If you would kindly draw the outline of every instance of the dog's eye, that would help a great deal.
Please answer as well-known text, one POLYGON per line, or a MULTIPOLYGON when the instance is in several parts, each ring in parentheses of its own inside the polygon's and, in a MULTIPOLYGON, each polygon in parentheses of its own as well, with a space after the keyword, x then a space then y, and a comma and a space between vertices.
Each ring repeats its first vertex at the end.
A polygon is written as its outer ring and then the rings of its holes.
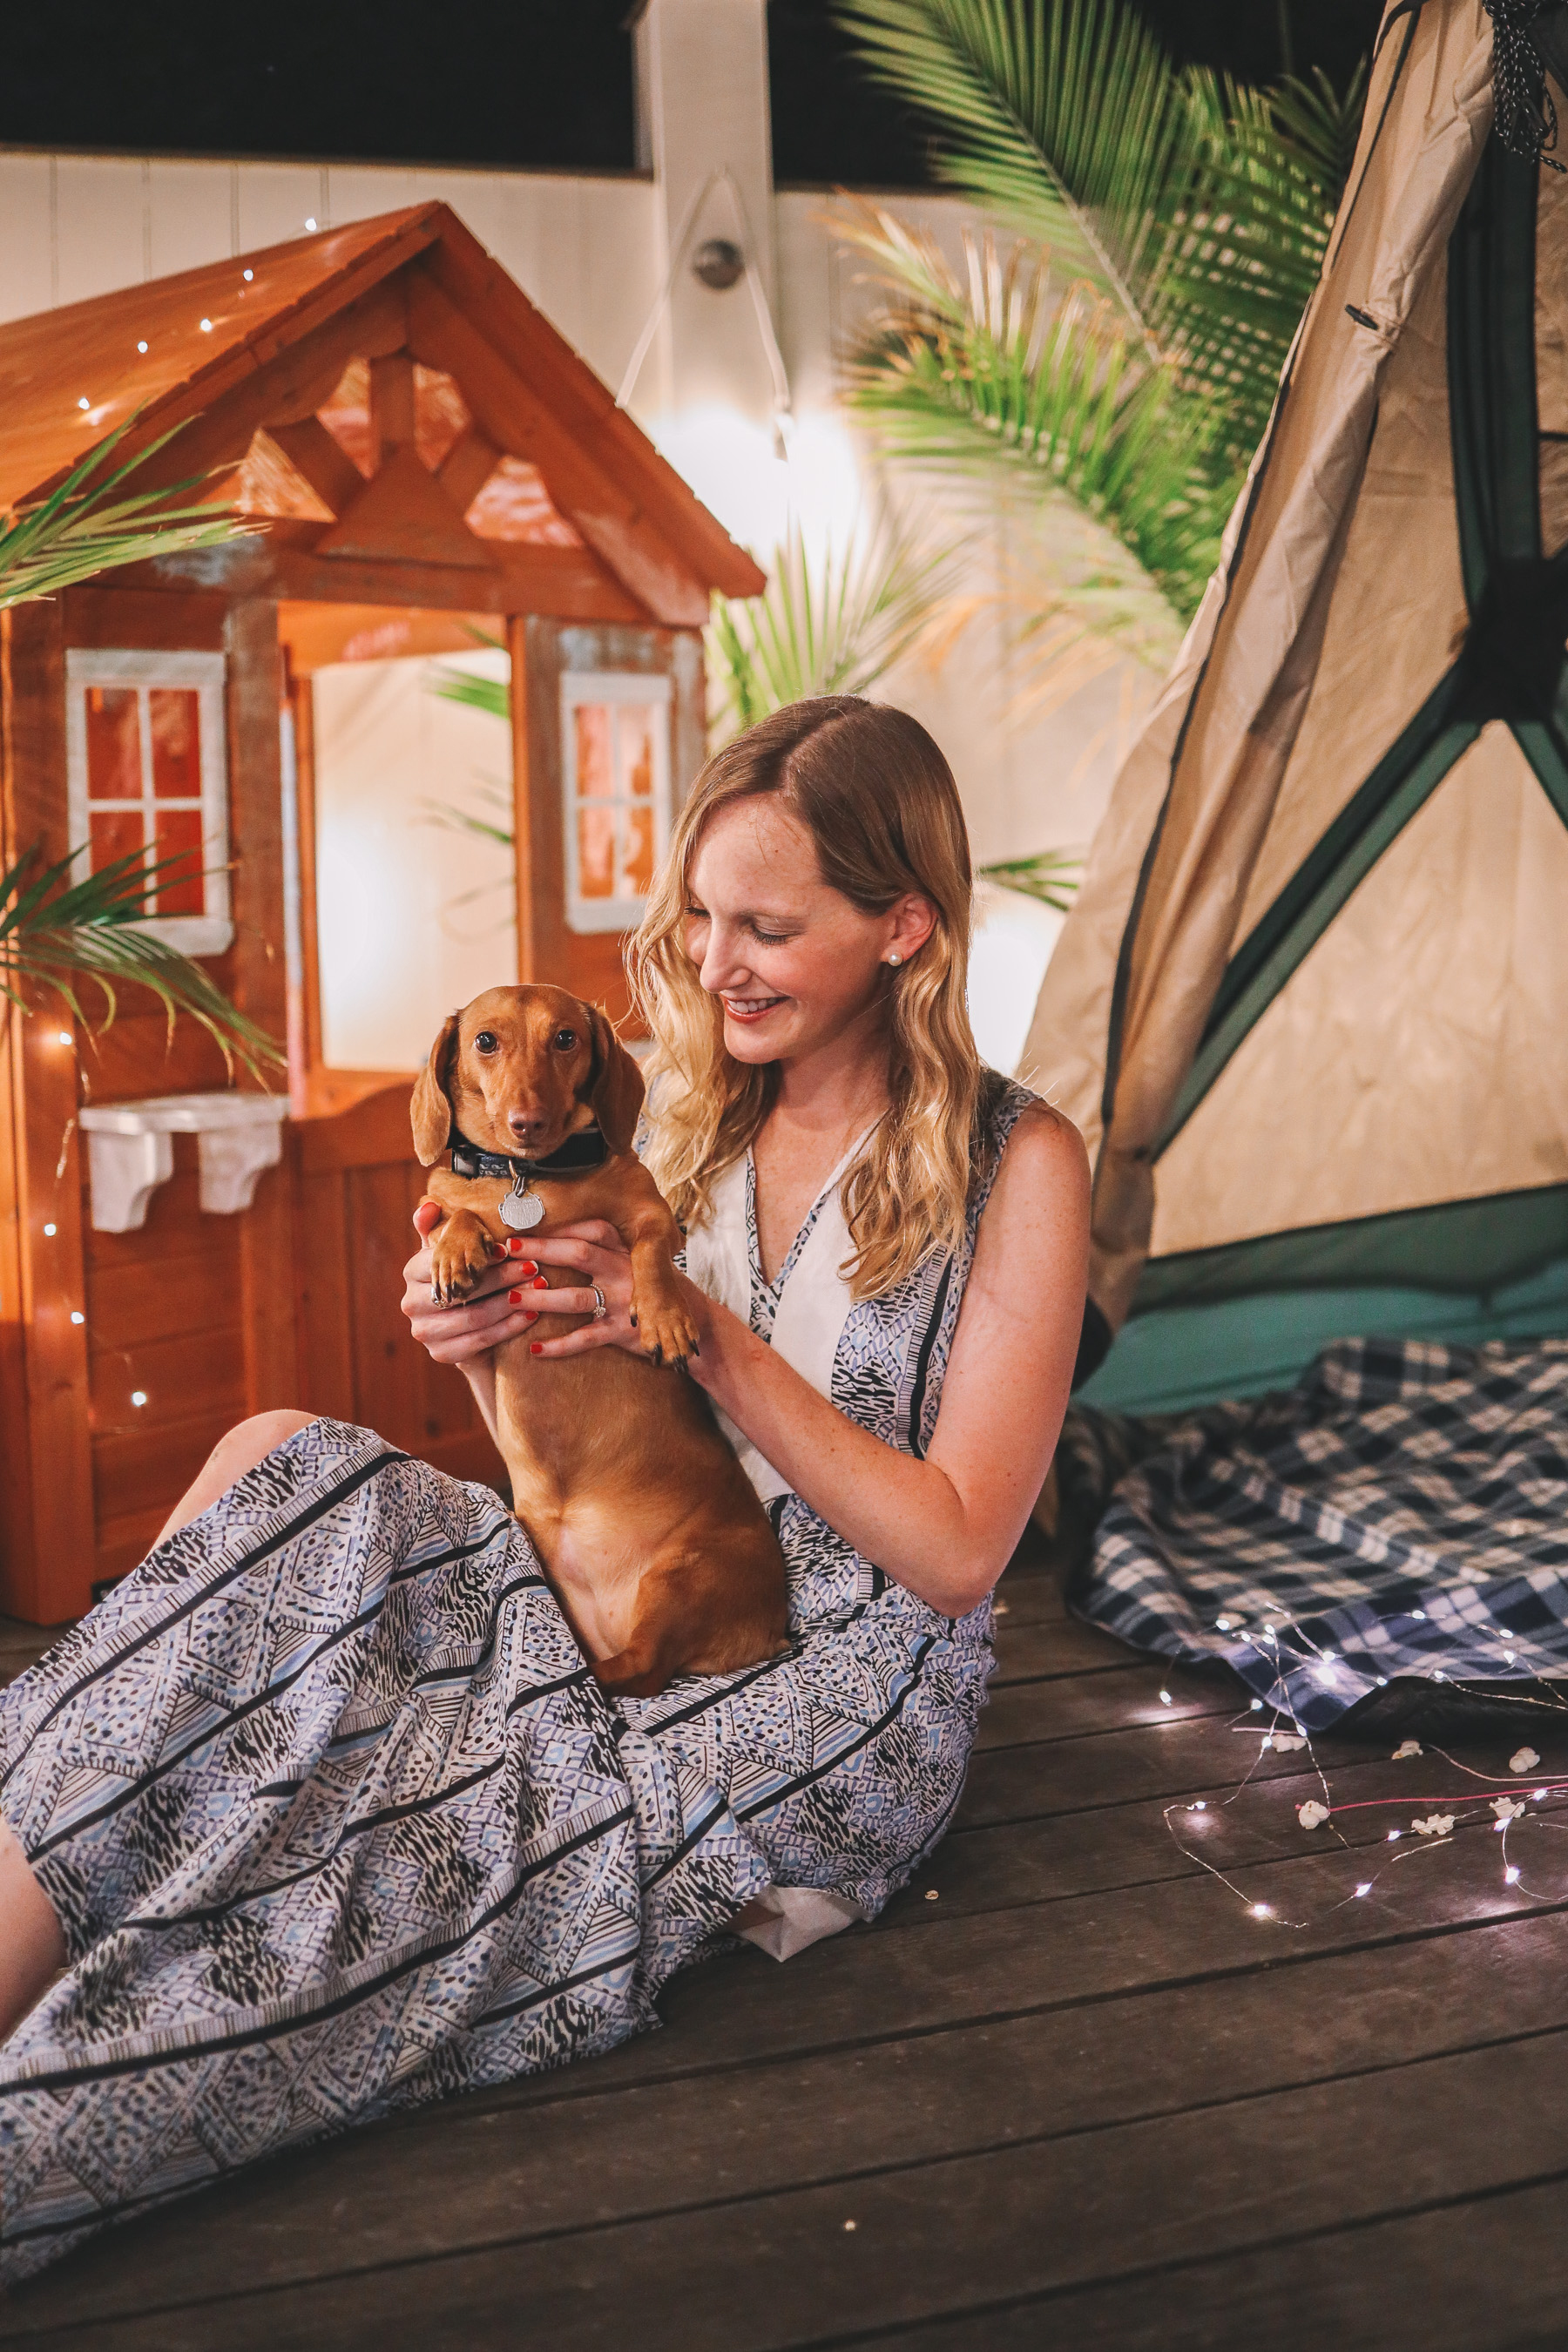
POLYGON ((483 1054, 491 1054, 498 1050, 500 1041, 494 1033, 485 1029, 476 1034, 473 1043, 477 1050, 483 1054))
POLYGON ((563 1028, 556 1033, 552 1041, 554 1046, 557 1050, 568 1051, 574 1048, 578 1042, 576 1033, 569 1028, 563 1028))

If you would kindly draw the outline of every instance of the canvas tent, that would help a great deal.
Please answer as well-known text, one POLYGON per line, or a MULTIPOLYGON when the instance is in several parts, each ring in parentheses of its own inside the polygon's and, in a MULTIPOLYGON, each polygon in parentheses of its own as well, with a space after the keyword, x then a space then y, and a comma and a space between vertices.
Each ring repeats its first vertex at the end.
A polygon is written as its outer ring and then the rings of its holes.
MULTIPOLYGON (((1209 590, 1168 684, 1121 773, 1041 995, 1022 1067, 1083 1129, 1096 1166, 1087 1356, 1121 1333, 1087 1394, 1104 1402, 1154 1407, 1279 1385, 1329 1338, 1384 1330, 1444 1338, 1568 1329, 1568 177, 1494 129, 1494 27, 1479 0, 1404 0, 1384 14, 1360 144, 1326 263, 1209 590)), ((1568 8, 1542 18, 1536 50, 1563 69, 1568 8)))

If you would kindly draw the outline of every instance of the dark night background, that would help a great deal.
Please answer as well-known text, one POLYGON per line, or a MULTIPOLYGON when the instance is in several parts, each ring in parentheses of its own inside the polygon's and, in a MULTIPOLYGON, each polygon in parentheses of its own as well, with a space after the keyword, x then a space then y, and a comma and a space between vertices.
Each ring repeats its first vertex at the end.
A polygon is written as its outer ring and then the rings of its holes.
MULTIPOLYGON (((338 0, 268 0, 265 8, 79 0, 11 18, 0 96, 0 144, 611 170, 633 163, 629 0, 479 0, 435 10, 424 0, 385 0, 375 9, 338 0)), ((927 179, 920 133, 898 105, 862 82, 831 22, 831 0, 770 0, 775 178, 780 182, 913 186, 927 179)), ((1143 13, 1177 55, 1259 82, 1279 77, 1288 38, 1297 71, 1320 64, 1342 85, 1372 41, 1380 0, 1142 0, 1143 13)))

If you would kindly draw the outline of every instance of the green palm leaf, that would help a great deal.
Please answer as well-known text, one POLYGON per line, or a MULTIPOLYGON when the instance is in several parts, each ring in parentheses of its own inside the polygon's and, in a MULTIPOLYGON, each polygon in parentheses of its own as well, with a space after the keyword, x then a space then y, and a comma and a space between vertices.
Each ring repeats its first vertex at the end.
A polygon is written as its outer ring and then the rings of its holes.
POLYGON ((47 595, 118 566, 226 542, 257 529, 231 511, 205 503, 170 504, 201 485, 198 477, 161 491, 116 496, 127 480, 174 437, 174 428, 95 482, 91 478, 105 466, 137 420, 133 416, 89 453, 46 500, 0 520, 0 608, 47 595))
MULTIPOLYGON (((1013 478, 1034 499, 1065 496, 1104 526, 1177 612, 1191 613, 1213 566, 1232 488, 1225 467, 1215 480, 1213 415, 1184 392, 1174 362, 1150 367, 1143 344, 1126 331, 1116 307, 1082 286, 1056 299, 1048 257, 1020 244, 1004 264, 992 237, 966 238, 966 278, 952 273, 934 241, 907 229, 890 215, 868 208, 843 233, 875 266, 889 301, 850 365, 847 397, 892 458, 994 484, 1013 478)), ((1081 583, 1089 601, 1099 582, 1091 576, 1081 583)))
POLYGON ((894 527, 885 521, 858 528, 844 546, 810 552, 796 527, 771 561, 769 585, 762 597, 737 603, 719 597, 707 638, 710 674, 721 706, 723 730, 733 734, 786 703, 817 695, 864 693, 913 647, 931 624, 951 584, 952 550, 917 552, 894 527))
POLYGON ((28 1011, 39 986, 55 993, 89 1030, 93 1024, 81 1002, 79 983, 89 982, 100 995, 102 1028, 113 1023, 120 988, 131 983, 149 989, 162 1002, 171 1029, 181 1013, 195 1020, 219 1045, 231 1073, 237 1060, 256 1076, 285 1059, 270 1037, 234 1006, 195 961, 141 928, 150 919, 149 897, 176 866, 188 871, 188 854, 155 862, 134 851, 74 882, 69 876, 81 850, 49 865, 35 845, 0 875, 0 994, 28 1011))
POLYGON ((870 76, 916 105, 936 130, 938 174, 1052 250, 1068 275, 1087 278, 1118 304, 1129 327, 1152 341, 1152 325, 1140 295, 1149 273, 1149 231, 1166 187, 1188 168, 1194 128, 1164 51, 1139 17, 1112 0, 842 0, 838 12, 870 76))
POLYGON ((936 131, 940 175, 1050 250, 1058 271, 1087 278, 1117 305, 1122 326, 1152 367, 1173 357, 1187 385, 1226 411, 1214 446, 1228 451, 1233 474, 1249 455, 1274 394, 1282 361, 1318 272, 1347 161, 1347 132, 1359 115, 1360 88, 1339 102, 1323 79, 1266 95, 1176 68, 1126 0, 839 0, 838 12, 870 74, 919 109, 936 131))

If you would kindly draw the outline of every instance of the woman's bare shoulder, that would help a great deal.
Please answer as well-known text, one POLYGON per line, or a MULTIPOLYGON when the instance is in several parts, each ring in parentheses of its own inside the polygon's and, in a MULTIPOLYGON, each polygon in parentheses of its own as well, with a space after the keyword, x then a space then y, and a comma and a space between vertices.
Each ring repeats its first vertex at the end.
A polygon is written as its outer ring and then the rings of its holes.
POLYGON ((1043 1186, 1054 1192, 1065 1186, 1088 1188, 1089 1162, 1082 1136, 1074 1123, 1049 1103, 1037 1098, 1030 1101, 1018 1114, 1005 1146, 996 1181, 996 1192, 1007 1182, 1013 1191, 1034 1191, 1043 1186))

